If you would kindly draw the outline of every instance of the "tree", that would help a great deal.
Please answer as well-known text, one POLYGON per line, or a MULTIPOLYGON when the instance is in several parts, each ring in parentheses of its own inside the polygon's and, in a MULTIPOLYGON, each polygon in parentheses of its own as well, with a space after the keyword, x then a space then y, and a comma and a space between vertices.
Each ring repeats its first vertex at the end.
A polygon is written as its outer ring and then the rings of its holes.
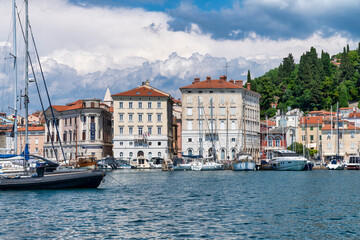
POLYGON ((348 90, 345 84, 343 82, 339 87, 339 105, 340 109, 342 107, 347 107, 349 106, 348 101, 348 90))
POLYGON ((248 70, 247 78, 247 82, 251 82, 251 77, 250 70, 248 70))

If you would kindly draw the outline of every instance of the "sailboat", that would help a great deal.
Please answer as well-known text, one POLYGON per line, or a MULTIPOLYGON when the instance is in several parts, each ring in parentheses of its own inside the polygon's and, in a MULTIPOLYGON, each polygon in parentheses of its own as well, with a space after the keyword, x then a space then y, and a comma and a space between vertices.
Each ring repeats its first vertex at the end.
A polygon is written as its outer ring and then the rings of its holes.
MULTIPOLYGON (((7 174, 1 175, 0 180, 0 190, 18 190, 41 189, 53 189, 76 188, 97 188, 100 184, 105 176, 106 173, 98 170, 90 171, 81 171, 65 170, 46 173, 46 168, 53 167, 46 159, 42 159, 42 161, 36 161, 36 173, 31 173, 28 169, 29 161, 31 157, 28 152, 28 82, 29 84, 28 75, 28 62, 30 58, 28 54, 28 30, 29 26, 28 19, 28 1, 26 0, 25 3, 25 16, 26 21, 25 36, 25 107, 26 114, 25 137, 25 149, 23 153, 19 155, 16 155, 17 144, 15 139, 15 153, 11 156, 2 156, 0 160, 6 159, 6 161, 15 160, 22 163, 23 171, 19 173, 7 174)), ((13 9, 14 31, 15 33, 16 19, 16 7, 15 0, 13 0, 13 9)), ((15 132, 17 131, 16 122, 15 124, 15 132)), ((16 71, 17 67, 14 67, 14 71, 16 71)), ((15 87, 15 96, 17 90, 15 87)), ((16 112, 16 105, 15 107, 15 114, 16 112)), ((50 105, 51 107, 51 102, 49 100, 50 105)))
POLYGON ((236 171, 252 171, 256 170, 256 165, 254 161, 253 162, 253 157, 249 154, 245 152, 246 146, 246 133, 245 118, 245 114, 244 107, 245 109, 245 104, 243 101, 243 114, 242 112, 243 118, 243 151, 240 152, 236 154, 236 158, 233 164, 233 170, 236 171))
MULTIPOLYGON (((345 164, 341 161, 343 160, 339 153, 340 144, 339 143, 340 134, 339 127, 339 111, 338 102, 337 104, 337 154, 329 157, 329 164, 326 166, 328 170, 344 170, 345 168, 345 164)), ((331 127, 332 129, 332 126, 331 127)))

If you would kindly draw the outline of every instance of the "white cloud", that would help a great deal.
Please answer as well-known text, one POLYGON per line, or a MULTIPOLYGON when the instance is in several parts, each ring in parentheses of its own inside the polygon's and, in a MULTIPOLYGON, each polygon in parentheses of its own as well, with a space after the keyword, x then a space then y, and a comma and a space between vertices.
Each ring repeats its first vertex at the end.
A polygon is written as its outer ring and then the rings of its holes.
MULTIPOLYGON (((72 5, 64 0, 38 0, 30 2, 29 10, 31 22, 48 81, 50 81, 50 89, 58 104, 64 104, 67 99, 75 100, 81 97, 91 98, 96 97, 102 98, 106 88, 109 84, 113 93, 126 90, 139 84, 147 79, 151 80, 153 84, 179 96, 177 88, 191 83, 193 77, 204 77, 210 75, 216 78, 225 73, 225 65, 227 60, 229 77, 236 79, 247 79, 245 74, 249 68, 254 78, 279 65, 279 62, 291 52, 297 61, 302 54, 313 46, 319 51, 324 50, 332 54, 338 53, 348 42, 353 49, 357 43, 339 34, 329 37, 325 37, 319 32, 304 40, 299 39, 275 40, 260 36, 253 32, 246 38, 242 40, 228 40, 214 39, 208 34, 204 34, 196 24, 192 24, 188 32, 174 32, 168 29, 168 22, 172 18, 164 12, 148 12, 142 9, 116 8, 104 8, 96 7, 86 8, 72 5), (63 86, 67 86, 65 92, 63 86)), ((0 15, 4 21, 0 21, 0 46, 5 46, 11 33, 9 26, 11 22, 11 2, 7 0, 0 0, 0 15)), ((282 1, 278 1, 279 7, 289 7, 282 1)), ((297 0, 296 4, 301 7, 303 2, 297 0)), ((259 3, 267 4, 265 0, 258 0, 259 3)), ((238 34, 241 30, 234 30, 233 34, 238 34)), ((318 0, 315 4, 320 4, 324 1, 318 0)))

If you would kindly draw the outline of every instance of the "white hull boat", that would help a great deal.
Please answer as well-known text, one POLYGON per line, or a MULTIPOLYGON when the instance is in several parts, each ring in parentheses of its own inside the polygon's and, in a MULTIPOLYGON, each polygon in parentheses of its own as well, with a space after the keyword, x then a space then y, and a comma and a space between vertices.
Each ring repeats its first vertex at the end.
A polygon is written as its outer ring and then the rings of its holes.
POLYGON ((303 171, 308 161, 307 159, 299 155, 292 151, 286 150, 277 150, 272 153, 271 163, 273 170, 282 171, 303 171))

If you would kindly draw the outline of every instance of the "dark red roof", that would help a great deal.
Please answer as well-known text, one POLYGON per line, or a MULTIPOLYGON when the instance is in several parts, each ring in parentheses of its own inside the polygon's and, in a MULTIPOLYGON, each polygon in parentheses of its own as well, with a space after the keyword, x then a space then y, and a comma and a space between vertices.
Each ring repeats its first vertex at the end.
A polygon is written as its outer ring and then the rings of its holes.
POLYGON ((223 80, 203 80, 205 81, 194 82, 193 84, 183 87, 179 88, 181 89, 194 88, 202 88, 206 89, 211 88, 217 88, 234 89, 238 89, 243 88, 233 83, 223 80))
POLYGON ((143 85, 141 86, 131 90, 120 93, 115 94, 111 96, 133 96, 150 97, 167 97, 170 95, 167 95, 159 91, 153 89, 153 88, 143 85))
POLYGON ((322 124, 323 120, 323 117, 321 116, 316 116, 314 117, 302 117, 300 123, 301 124, 305 124, 305 118, 307 119, 306 122, 306 124, 318 124, 316 123, 322 124))

